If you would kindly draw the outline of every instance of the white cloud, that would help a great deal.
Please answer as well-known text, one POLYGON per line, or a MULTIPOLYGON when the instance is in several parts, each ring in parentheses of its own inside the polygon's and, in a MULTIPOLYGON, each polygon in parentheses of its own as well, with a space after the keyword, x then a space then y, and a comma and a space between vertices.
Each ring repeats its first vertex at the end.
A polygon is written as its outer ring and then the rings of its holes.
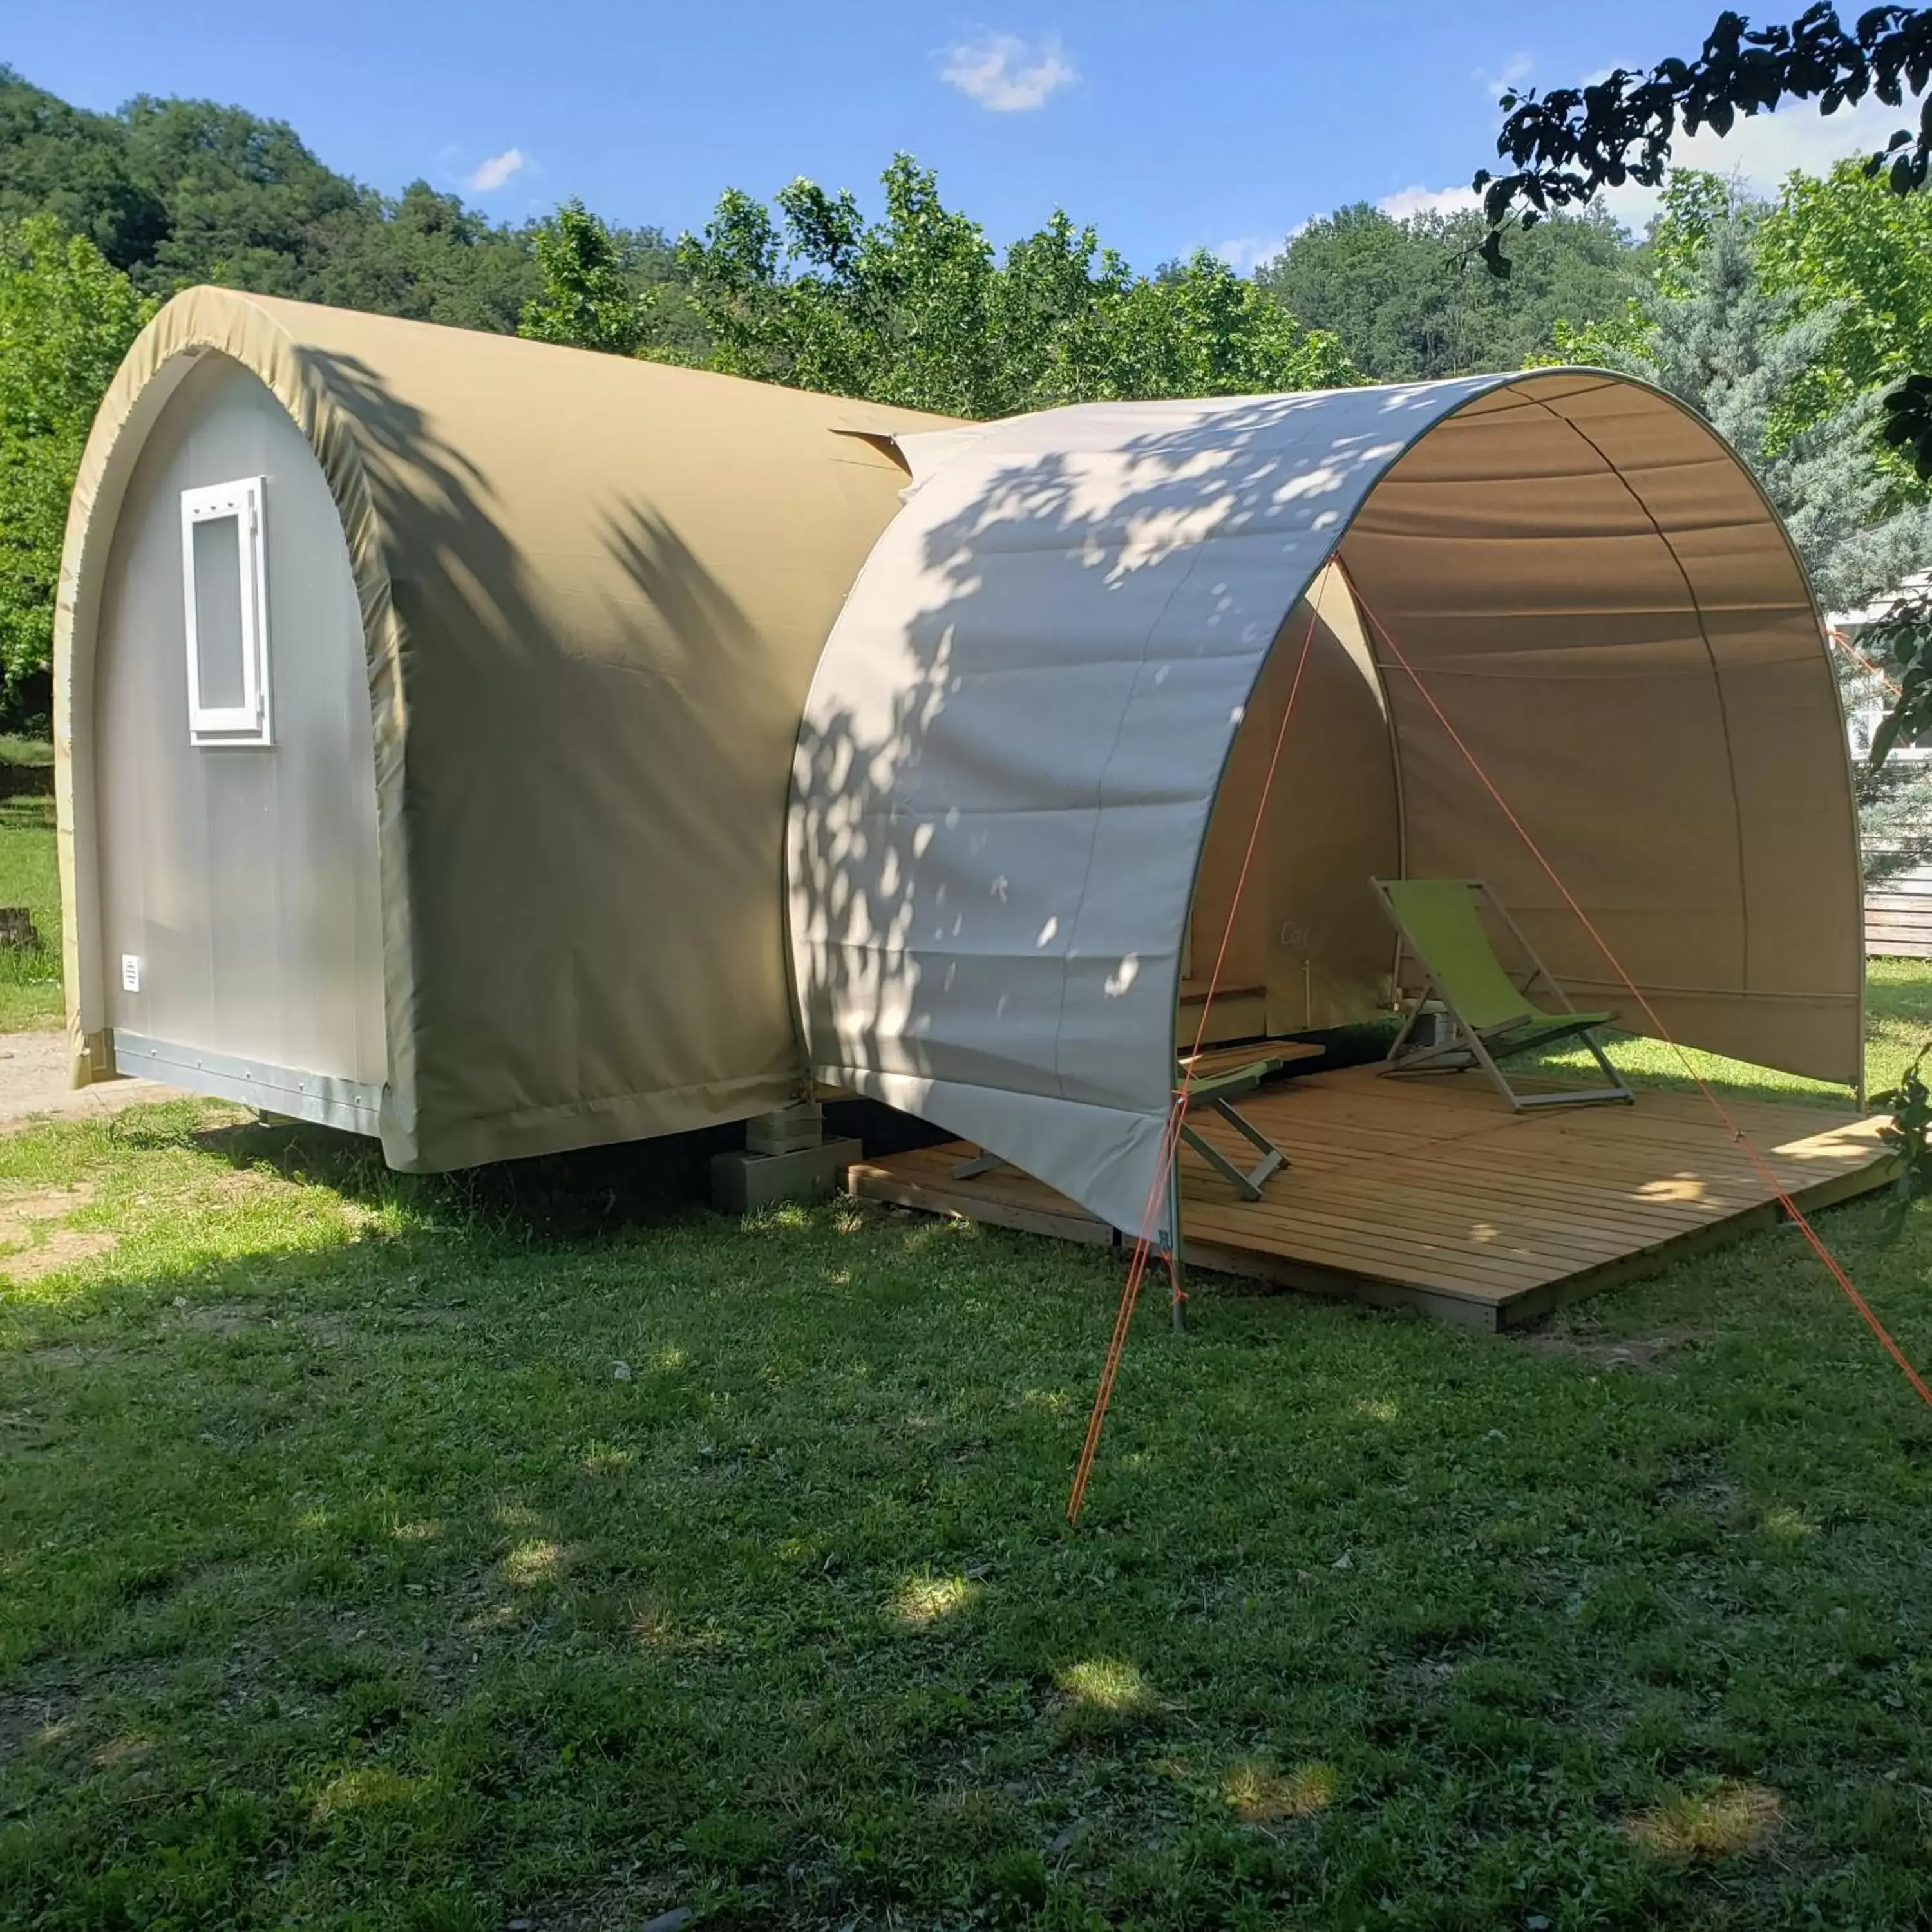
POLYGON ((499 189, 526 165, 526 158, 518 148, 513 147, 483 160, 466 178, 466 184, 472 192, 487 193, 499 189))
POLYGON ((1297 231, 1232 238, 1216 245, 1212 251, 1217 258, 1238 272, 1246 274, 1283 252, 1292 233, 1297 231))
POLYGON ((944 56, 940 77, 962 94, 992 112, 1029 112, 1042 106, 1051 96, 1080 77, 1056 38, 1034 45, 1011 34, 998 34, 953 46, 944 56))
POLYGON ((1533 58, 1528 52, 1519 51, 1509 56, 1498 70, 1493 71, 1479 68, 1472 72, 1471 77, 1492 99, 1498 98, 1504 92, 1520 86, 1531 78, 1534 67, 1533 58))
POLYGON ((1377 205, 1381 212, 1398 220, 1424 213, 1450 214, 1479 206, 1480 197, 1466 184, 1432 189, 1416 184, 1382 199, 1377 205))

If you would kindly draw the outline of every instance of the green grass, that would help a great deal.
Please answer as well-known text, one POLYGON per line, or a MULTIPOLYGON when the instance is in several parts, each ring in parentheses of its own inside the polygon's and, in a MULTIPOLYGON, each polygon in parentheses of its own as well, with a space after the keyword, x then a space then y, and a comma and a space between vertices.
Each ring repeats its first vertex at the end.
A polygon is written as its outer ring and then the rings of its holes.
MULTIPOLYGON (((1578 1309, 1541 1335, 1495 1338, 1203 1280, 1180 1341, 1150 1306, 1132 1340, 1083 1525, 1069 1531, 1062 1507, 1121 1277, 1107 1254, 847 1204, 734 1221, 677 1205, 635 1150, 432 1184, 390 1176, 360 1149, 184 1105, 0 1140, 0 1241, 16 1247, 0 1313, 0 1922, 11 1928, 636 1928, 678 1906, 726 1927, 1882 1928, 1932 1922, 1932 1597, 1925 1570, 1932 1419, 1792 1233, 1771 1232, 1578 1309)), ((1876 1204, 1826 1216, 1826 1233, 1909 1353, 1932 1363, 1932 1209, 1888 1244, 1876 1204)), ((1932 975, 1887 975, 1886 1028, 1932 1024, 1932 975)))
MULTIPOLYGON (((61 959, 61 902, 55 838, 55 801, 50 795, 0 796, 0 905, 28 907, 40 944, 25 951, 0 948, 0 1031, 30 1030, 59 1025, 64 1012, 61 959)), ((0 762, 5 762, 4 742, 0 742, 0 762)))
MULTIPOLYGON (((1685 1061, 1712 1091, 1723 1097, 1847 1107, 1852 1096, 1845 1086, 1803 1078, 1696 1049, 1683 1052, 1660 1040, 1616 1035, 1609 1040, 1610 1057, 1634 1085, 1688 1091, 1696 1090, 1685 1061)), ((1877 958, 1867 962, 1866 1070, 1868 1093, 1876 1096, 1894 1088, 1906 1066, 1932 1034, 1932 966, 1923 961, 1877 958)), ((1576 1048, 1511 1064, 1526 1072, 1595 1074, 1587 1054, 1576 1048)))

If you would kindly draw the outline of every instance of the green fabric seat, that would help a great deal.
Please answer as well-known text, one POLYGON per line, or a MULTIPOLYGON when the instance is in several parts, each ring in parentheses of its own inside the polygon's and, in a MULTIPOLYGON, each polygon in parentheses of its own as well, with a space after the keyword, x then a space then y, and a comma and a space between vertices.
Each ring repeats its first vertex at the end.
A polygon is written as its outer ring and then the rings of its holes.
POLYGON ((1441 1072, 1480 1066, 1514 1109, 1612 1100, 1629 1104, 1635 1096, 1605 1055, 1594 1029, 1614 1022, 1612 1012, 1578 1011, 1483 882, 1454 878, 1371 881, 1401 937, 1428 977, 1423 992, 1413 1003, 1382 1070, 1389 1073, 1441 1072), (1580 1039, 1595 1060, 1608 1084, 1575 1090, 1523 1091, 1514 1088, 1502 1071, 1502 1060, 1580 1039), (1514 980, 1499 960, 1480 914, 1485 899, 1533 966, 1528 983, 1545 982, 1555 1003, 1554 1009, 1539 1004, 1514 980), (1432 1004, 1438 1004, 1449 1022, 1448 1037, 1424 1042, 1418 1037, 1420 1022, 1432 1004))

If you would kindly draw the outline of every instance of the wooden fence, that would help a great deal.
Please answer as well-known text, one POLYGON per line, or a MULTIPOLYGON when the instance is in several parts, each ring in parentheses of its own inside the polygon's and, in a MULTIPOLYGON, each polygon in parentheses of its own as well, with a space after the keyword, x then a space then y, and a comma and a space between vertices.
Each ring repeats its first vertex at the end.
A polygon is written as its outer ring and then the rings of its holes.
POLYGON ((1924 867, 1900 874, 1867 891, 1864 902, 1865 950, 1868 956, 1898 956, 1932 958, 1932 867, 1924 867))

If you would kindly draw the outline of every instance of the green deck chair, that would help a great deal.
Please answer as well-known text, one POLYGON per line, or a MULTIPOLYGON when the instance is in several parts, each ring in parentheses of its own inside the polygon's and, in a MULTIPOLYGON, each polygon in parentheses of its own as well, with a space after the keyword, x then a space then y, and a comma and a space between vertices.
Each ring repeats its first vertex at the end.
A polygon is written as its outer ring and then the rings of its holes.
POLYGON ((1454 1071, 1479 1065, 1514 1110, 1606 1101, 1634 1103, 1635 1096, 1605 1054, 1594 1030, 1616 1018, 1611 1012, 1577 1011, 1499 902, 1479 880, 1371 880, 1392 922, 1426 974, 1426 985, 1411 1005, 1382 1071, 1390 1075, 1454 1071), (1582 1040, 1609 1084, 1563 1090, 1520 1091, 1510 1084, 1501 1063, 1574 1038, 1582 1040), (1478 913, 1485 901, 1534 968, 1525 988, 1519 988, 1500 962, 1478 913), (1438 1009, 1448 1022, 1446 1035, 1425 1042, 1416 1037, 1424 1016, 1438 1009), (1540 980, 1548 989, 1556 1010, 1536 1004, 1527 993, 1540 980))

